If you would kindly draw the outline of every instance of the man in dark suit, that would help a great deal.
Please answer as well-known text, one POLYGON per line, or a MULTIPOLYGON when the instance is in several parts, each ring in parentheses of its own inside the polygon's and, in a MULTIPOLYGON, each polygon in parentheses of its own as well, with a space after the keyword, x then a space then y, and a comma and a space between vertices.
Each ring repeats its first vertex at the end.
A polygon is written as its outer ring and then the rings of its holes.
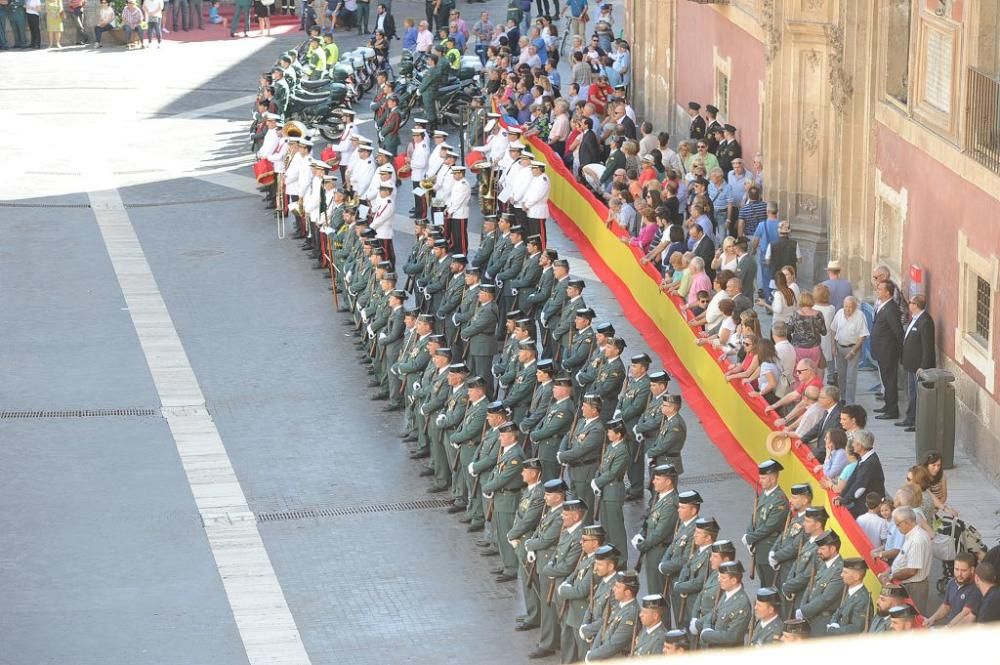
POLYGON ((710 104, 705 106, 708 119, 707 118, 705 140, 708 145, 708 151, 715 155, 722 136, 723 127, 717 118, 718 114, 718 108, 710 104))
POLYGON ((828 385, 821 389, 818 401, 819 405, 825 410, 824 416, 807 432, 800 439, 811 446, 812 453, 820 463, 824 463, 826 454, 825 445, 825 436, 828 431, 841 428, 840 417, 841 413, 840 400, 840 389, 836 386, 828 385))
POLYGON ((857 430, 852 435, 849 443, 859 457, 859 461, 838 497, 834 498, 834 504, 846 507, 854 517, 858 517, 867 511, 865 497, 867 493, 873 492, 885 497, 884 474, 880 461, 874 450, 874 435, 868 430, 857 430))
POLYGON ((710 280, 715 281, 715 270, 712 269, 711 264, 715 257, 715 248, 713 240, 704 233, 704 231, 699 224, 693 223, 689 230, 690 239, 695 242, 692 250, 695 256, 701 257, 704 261, 704 269, 710 280))
POLYGON ((590 122, 585 118, 581 118, 578 122, 578 129, 583 132, 579 149, 579 161, 581 168, 589 164, 602 163, 602 150, 595 133, 591 127, 590 122))
MULTIPOLYGON (((735 137, 737 128, 730 124, 723 125, 724 136, 723 140, 720 144, 716 153, 720 166, 728 177, 729 173, 733 170, 732 162, 737 159, 742 158, 742 149, 735 137)), ((738 192, 732 195, 739 196, 743 194, 738 192)))
POLYGON ((615 116, 617 123, 618 129, 617 133, 631 140, 637 140, 637 129, 635 123, 626 113, 626 105, 623 103, 618 103, 616 107, 615 116))
POLYGON ((935 335, 934 322, 926 311, 926 296, 919 294, 911 299, 908 306, 912 317, 903 334, 902 363, 906 373, 908 405, 905 419, 894 424, 903 427, 908 432, 915 431, 916 413, 917 375, 918 371, 936 367, 935 335))
POLYGON ((898 398, 898 367, 900 359, 903 332, 899 309, 894 300, 895 284, 883 281, 876 285, 876 304, 871 336, 871 353, 878 365, 886 403, 876 411, 881 413, 875 419, 895 419, 899 417, 898 398))
POLYGON ((695 140, 701 140, 705 138, 706 134, 706 124, 705 120, 700 114, 701 105, 696 102, 692 101, 688 103, 688 114, 691 119, 689 133, 689 138, 695 140))
POLYGON ((749 252, 749 240, 745 237, 740 237, 736 242, 737 256, 736 275, 739 279, 741 283, 741 293, 752 301, 756 294, 757 261, 754 255, 749 252))
POLYGON ((397 37, 395 22, 394 16, 389 11, 388 7, 383 3, 379 3, 376 9, 375 26, 375 31, 380 29, 383 30, 387 39, 393 39, 397 37))

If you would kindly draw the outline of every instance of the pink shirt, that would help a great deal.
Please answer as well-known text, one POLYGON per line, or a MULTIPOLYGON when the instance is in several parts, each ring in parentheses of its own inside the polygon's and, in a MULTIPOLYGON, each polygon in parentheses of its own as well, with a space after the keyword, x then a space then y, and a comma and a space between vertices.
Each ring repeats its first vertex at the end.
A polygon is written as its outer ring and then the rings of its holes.
POLYGON ((697 303, 697 293, 702 290, 712 293, 712 283, 706 272, 703 271, 698 273, 693 277, 691 286, 687 298, 688 305, 693 305, 697 303))
POLYGON ((658 226, 654 223, 650 224, 644 224, 640 230, 638 236, 630 241, 631 245, 640 247, 643 252, 648 252, 656 233, 658 226))
POLYGON ((416 46, 416 51, 421 52, 430 52, 433 41, 433 34, 428 30, 424 30, 419 32, 418 30, 416 46))

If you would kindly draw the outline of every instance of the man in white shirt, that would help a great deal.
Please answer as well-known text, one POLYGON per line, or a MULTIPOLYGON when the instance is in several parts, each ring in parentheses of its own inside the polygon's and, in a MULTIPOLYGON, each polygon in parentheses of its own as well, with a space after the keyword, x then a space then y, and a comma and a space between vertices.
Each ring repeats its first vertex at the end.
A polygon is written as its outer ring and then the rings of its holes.
POLYGON ((410 214, 417 219, 426 219, 425 198, 420 187, 420 182, 425 178, 428 166, 429 156, 429 148, 425 139, 426 130, 416 127, 411 130, 412 134, 412 141, 407 150, 411 174, 411 183, 414 200, 414 207, 410 214))
POLYGON ((393 197, 393 187, 389 185, 382 185, 379 189, 379 196, 377 200, 372 202, 371 223, 370 227, 376 231, 376 236, 385 252, 385 260, 389 262, 394 266, 396 258, 393 243, 393 219, 395 212, 395 207, 393 197))
MULTIPOLYGON (((357 157, 351 170, 350 177, 350 188, 355 195, 363 199, 367 192, 370 184, 374 175, 375 166, 371 157, 372 151, 372 145, 360 144, 357 150, 357 157)), ((372 200, 367 202, 371 204, 372 200)))
POLYGON ((522 205, 527 218, 527 224, 526 233, 527 237, 539 236, 542 250, 546 245, 546 221, 549 214, 548 202, 550 189, 549 177, 545 174, 545 163, 540 161, 530 161, 530 170, 532 178, 522 199, 522 205))
POLYGON ((893 580, 904 585, 921 614, 928 615, 928 604, 929 576, 933 559, 930 537, 925 529, 918 527, 916 512, 908 506, 901 506, 893 510, 892 517, 897 529, 904 535, 904 541, 899 553, 893 561, 890 571, 878 576, 883 583, 893 580))
POLYGON ((433 35, 429 29, 429 25, 427 21, 420 21, 418 28, 417 38, 415 50, 419 53, 430 53, 433 43, 433 35))
POLYGON ((775 350, 781 364, 782 372, 788 386, 795 385, 795 370, 797 358, 794 346, 788 341, 788 327, 786 323, 779 321, 773 324, 772 329, 772 334, 775 344, 775 350))
POLYGON ((835 365, 838 385, 844 398, 849 405, 855 403, 858 365, 862 348, 865 340, 870 334, 865 317, 859 309, 857 299, 851 295, 844 298, 842 309, 836 313, 831 324, 835 365))
POLYGON ((468 246, 467 224, 469 215, 469 205, 471 197, 471 187, 465 177, 466 167, 459 165, 451 166, 453 183, 449 196, 446 209, 448 217, 448 236, 450 243, 449 251, 454 254, 467 254, 468 246))

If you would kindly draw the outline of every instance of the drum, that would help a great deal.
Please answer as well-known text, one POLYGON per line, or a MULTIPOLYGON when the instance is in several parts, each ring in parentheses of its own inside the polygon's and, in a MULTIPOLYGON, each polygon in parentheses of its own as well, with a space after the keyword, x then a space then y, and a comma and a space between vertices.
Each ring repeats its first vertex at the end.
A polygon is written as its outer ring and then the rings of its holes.
POLYGON ((327 146, 321 153, 320 158, 330 166, 335 167, 339 165, 340 161, 340 154, 334 150, 331 146, 327 146))
POLYGON ((399 178, 402 179, 409 178, 411 174, 411 170, 406 154, 398 154, 393 159, 393 165, 399 178))
POLYGON ((275 176, 273 163, 266 159, 259 159, 253 166, 253 170, 257 183, 264 186, 269 186, 273 184, 275 180, 275 176))
POLYGON ((479 164, 487 160, 485 155, 479 151, 473 150, 466 155, 465 163, 469 166, 471 172, 476 173, 480 170, 479 164))

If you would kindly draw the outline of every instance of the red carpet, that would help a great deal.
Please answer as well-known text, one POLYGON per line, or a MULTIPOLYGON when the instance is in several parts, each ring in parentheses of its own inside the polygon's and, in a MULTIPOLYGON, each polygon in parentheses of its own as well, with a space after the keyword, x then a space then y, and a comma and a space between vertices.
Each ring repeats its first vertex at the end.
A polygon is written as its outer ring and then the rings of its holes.
MULTIPOLYGON (((208 24, 208 7, 207 2, 204 17, 204 29, 200 30, 196 28, 188 31, 181 31, 173 32, 172 27, 172 21, 166 12, 164 26, 171 31, 164 34, 164 39, 172 41, 185 42, 196 42, 230 40, 229 30, 221 24, 208 24)), ((271 36, 291 34, 299 31, 300 19, 297 15, 279 15, 271 16, 271 36)), ((220 6, 219 12, 228 25, 232 18, 234 8, 230 5, 220 6)), ((256 18, 251 15, 249 36, 252 38, 261 36, 256 18)), ((242 38, 242 24, 237 31, 237 40, 242 38)))

